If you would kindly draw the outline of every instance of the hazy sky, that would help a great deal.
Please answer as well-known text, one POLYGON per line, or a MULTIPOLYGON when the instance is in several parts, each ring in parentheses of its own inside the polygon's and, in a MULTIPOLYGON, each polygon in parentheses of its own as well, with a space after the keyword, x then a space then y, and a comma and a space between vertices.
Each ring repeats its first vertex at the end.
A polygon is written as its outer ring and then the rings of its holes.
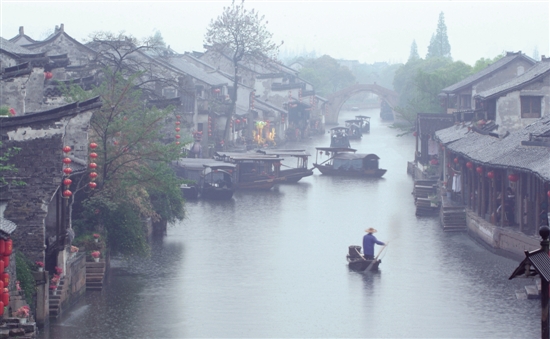
MULTIPOLYGON (((406 62, 412 41, 416 40, 420 56, 425 57, 431 36, 436 31, 439 13, 444 12, 453 59, 472 64, 481 57, 491 58, 505 51, 522 51, 531 57, 536 48, 540 55, 550 56, 550 1, 326 1, 276 1, 246 0, 245 5, 248 9, 255 8, 269 20, 268 28, 274 35, 276 41, 284 40, 283 51, 315 51, 318 55, 327 54, 335 58, 351 59, 369 63, 380 61, 393 62, 406 62)), ((138 38, 153 35, 158 29, 169 46, 179 52, 202 51, 204 34, 211 19, 217 17, 231 1, 98 1, 94 0, 84 1, 18 1, 0 0, 0 35, 7 40, 17 35, 19 26, 24 26, 26 35, 38 40, 44 39, 58 25, 63 23, 67 33, 81 42, 95 31, 126 32, 138 38)))

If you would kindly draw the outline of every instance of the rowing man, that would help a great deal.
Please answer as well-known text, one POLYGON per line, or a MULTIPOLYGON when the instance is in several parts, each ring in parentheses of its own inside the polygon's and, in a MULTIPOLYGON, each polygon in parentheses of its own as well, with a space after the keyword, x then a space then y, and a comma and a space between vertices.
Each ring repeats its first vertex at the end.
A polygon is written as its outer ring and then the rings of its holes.
POLYGON ((373 234, 374 233, 378 231, 372 227, 365 230, 367 233, 363 238, 363 255, 365 259, 374 259, 374 246, 375 244, 384 246, 386 244, 385 243, 378 240, 377 239, 373 234))

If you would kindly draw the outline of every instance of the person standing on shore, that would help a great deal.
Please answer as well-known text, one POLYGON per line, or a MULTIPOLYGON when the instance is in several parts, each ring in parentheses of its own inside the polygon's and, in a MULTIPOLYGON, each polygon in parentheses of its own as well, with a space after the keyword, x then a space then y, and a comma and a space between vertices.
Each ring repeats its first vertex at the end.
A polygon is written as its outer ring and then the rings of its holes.
POLYGON ((375 244, 385 246, 383 245, 387 245, 384 242, 377 240, 377 238, 372 234, 378 231, 372 227, 365 230, 367 233, 363 238, 363 255, 365 259, 374 259, 374 248, 375 244))

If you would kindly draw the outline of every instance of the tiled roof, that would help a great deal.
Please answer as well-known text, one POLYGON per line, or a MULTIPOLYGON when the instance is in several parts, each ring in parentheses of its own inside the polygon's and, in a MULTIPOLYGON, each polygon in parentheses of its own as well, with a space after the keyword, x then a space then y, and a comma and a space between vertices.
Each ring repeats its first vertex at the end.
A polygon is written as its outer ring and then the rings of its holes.
POLYGON ((446 145, 448 149, 469 159, 487 166, 499 168, 508 168, 520 171, 526 171, 535 173, 542 179, 546 181, 550 181, 550 147, 544 146, 528 146, 522 145, 522 141, 528 141, 530 134, 537 135, 550 131, 550 116, 540 119, 536 122, 520 130, 512 132, 506 136, 495 137, 490 135, 477 133, 469 130, 466 126, 458 125, 436 132, 436 139, 446 145))
POLYGON ((209 85, 214 86, 226 85, 228 83, 228 79, 217 73, 209 73, 202 69, 194 65, 186 60, 181 56, 171 56, 164 59, 167 63, 181 71, 209 85))
POLYGON ((26 54, 24 55, 33 54, 40 54, 42 53, 37 53, 29 50, 29 49, 22 47, 10 41, 0 37, 0 49, 4 50, 7 52, 15 54, 26 54))
POLYGON ((442 92, 447 93, 451 93, 464 87, 473 84, 484 77, 492 73, 505 66, 509 63, 517 58, 523 58, 529 61, 533 64, 536 62, 532 59, 519 52, 516 53, 508 52, 507 55, 492 64, 488 66, 484 69, 454 84, 450 86, 443 89, 442 92))
POLYGON ((499 96, 504 93, 510 91, 517 89, 540 77, 550 73, 550 58, 543 61, 539 62, 530 68, 523 74, 505 83, 485 91, 479 93, 475 96, 483 99, 487 99, 494 96, 499 96))

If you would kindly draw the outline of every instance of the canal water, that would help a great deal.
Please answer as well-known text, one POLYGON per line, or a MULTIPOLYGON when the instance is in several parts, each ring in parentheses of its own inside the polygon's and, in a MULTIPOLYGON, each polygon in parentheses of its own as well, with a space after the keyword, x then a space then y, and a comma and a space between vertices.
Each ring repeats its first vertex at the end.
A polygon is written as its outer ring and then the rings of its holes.
MULTIPOLYGON (((406 165, 414 156, 414 140, 411 136, 395 137, 399 133, 380 120, 377 109, 357 112, 341 112, 340 121, 358 114, 371 115, 371 132, 352 144, 358 151, 379 154, 381 167, 388 170, 383 179, 358 179, 321 176, 318 172, 294 185, 282 185, 266 192, 237 192, 231 201, 189 201, 186 205, 187 219, 170 226, 165 237, 153 241, 153 255, 148 259, 113 260, 113 270, 103 292, 89 292, 75 308, 40 335, 42 339, 155 338, 316 338, 323 337, 412 338, 540 338, 540 300, 516 300, 515 291, 534 283, 527 279, 507 280, 519 262, 495 255, 464 233, 443 233, 436 217, 416 217, 412 194, 412 179, 406 174, 406 165), (349 270, 345 258, 349 245, 361 245, 364 229, 374 227, 380 240, 389 241, 378 273, 357 273, 349 270)), ((302 144, 288 144, 287 148, 305 147, 314 155, 316 146, 329 146, 327 135, 313 137, 302 144)))

